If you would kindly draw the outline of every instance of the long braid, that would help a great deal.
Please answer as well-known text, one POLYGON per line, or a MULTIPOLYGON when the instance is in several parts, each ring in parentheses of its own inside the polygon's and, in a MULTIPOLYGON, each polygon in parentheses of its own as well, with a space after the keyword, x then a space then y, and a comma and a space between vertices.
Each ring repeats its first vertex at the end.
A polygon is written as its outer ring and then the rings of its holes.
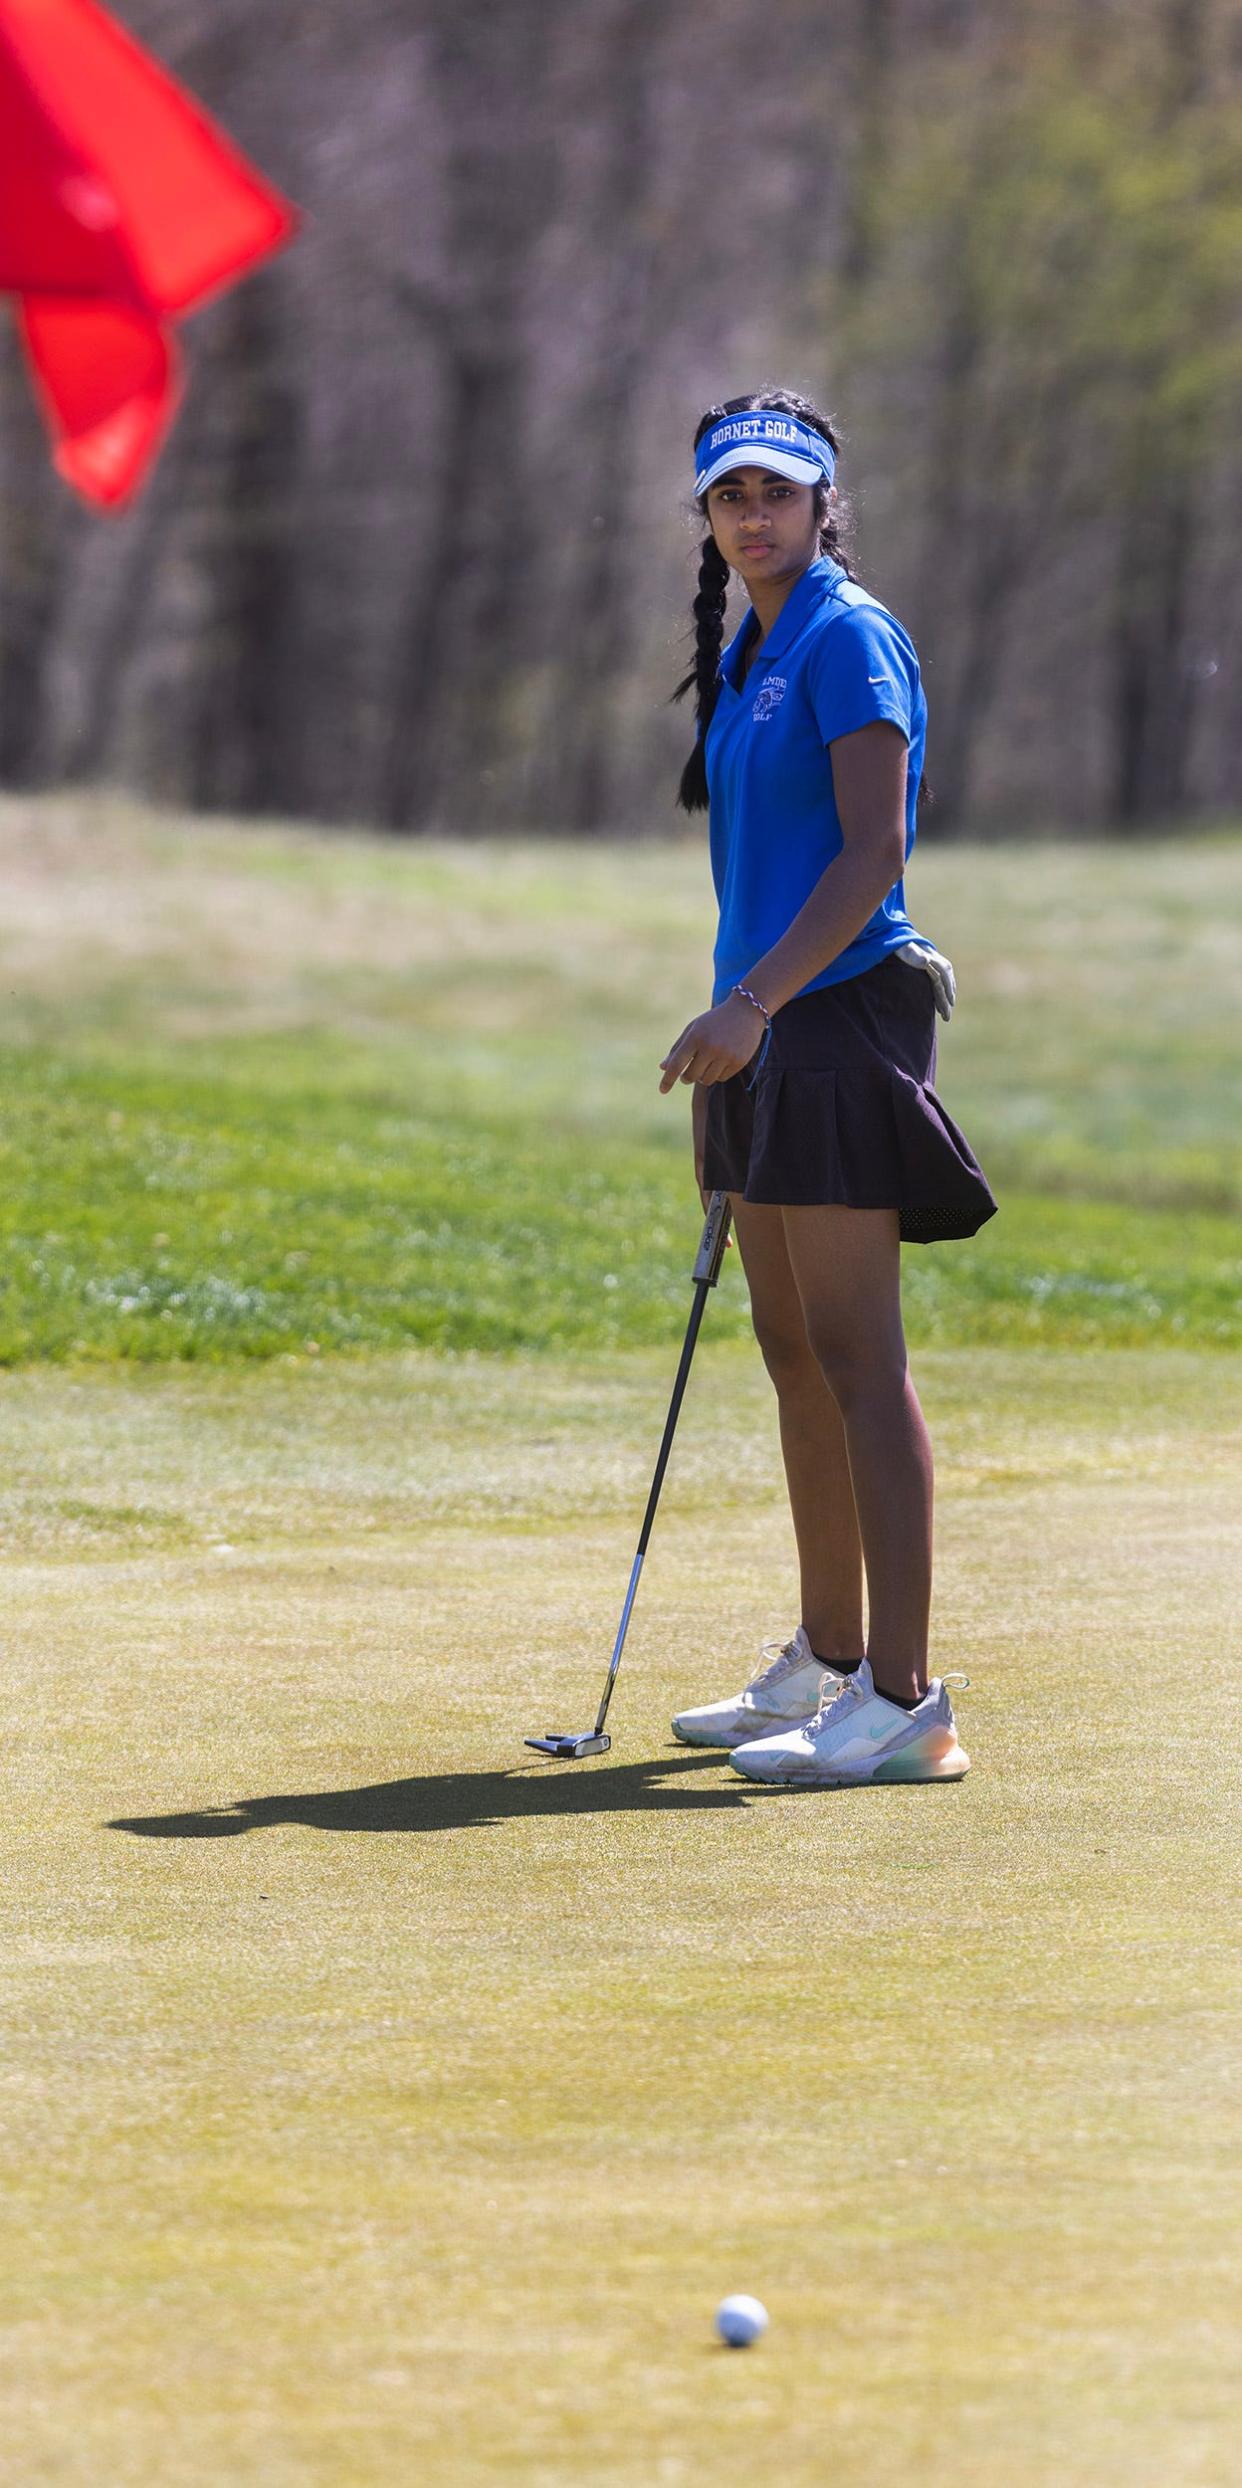
POLYGON ((729 577, 728 566, 710 534, 701 544, 698 588, 693 603, 695 631, 694 665, 671 696, 678 701, 693 689, 696 694, 697 742, 682 771, 677 802, 687 812, 708 808, 708 790, 705 757, 706 736, 717 701, 719 661, 723 640, 729 577))

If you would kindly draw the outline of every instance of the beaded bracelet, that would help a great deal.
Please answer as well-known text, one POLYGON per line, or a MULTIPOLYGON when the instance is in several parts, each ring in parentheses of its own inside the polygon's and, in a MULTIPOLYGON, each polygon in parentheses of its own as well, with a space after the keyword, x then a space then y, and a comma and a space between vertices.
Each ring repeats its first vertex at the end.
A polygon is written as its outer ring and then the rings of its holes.
POLYGON ((731 990, 741 995, 760 1012, 764 1020, 766 1030, 770 1035, 772 1023, 770 1015, 766 1007, 750 989, 741 984, 735 984, 731 990))

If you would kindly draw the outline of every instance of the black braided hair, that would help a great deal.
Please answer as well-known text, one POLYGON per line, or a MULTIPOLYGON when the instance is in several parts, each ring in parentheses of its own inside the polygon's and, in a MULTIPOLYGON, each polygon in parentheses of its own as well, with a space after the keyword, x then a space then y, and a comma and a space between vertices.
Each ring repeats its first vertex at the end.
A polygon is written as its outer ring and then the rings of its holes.
POLYGON ((697 740, 681 774, 677 803, 688 812, 707 808, 708 798, 704 743, 718 697, 718 672, 723 639, 730 569, 710 533, 701 544, 698 586, 693 603, 695 650, 693 666, 671 696, 678 701, 694 688, 696 695, 697 740))
MULTIPOLYGON (((729 578, 728 566, 709 533, 701 545, 698 589, 693 603, 695 651, 693 666, 671 695, 676 702, 693 689, 696 693, 697 740, 681 774, 677 802, 687 813, 708 808, 705 741, 718 696, 718 679, 729 578)), ((774 388, 732 399, 706 411, 694 434, 695 450, 709 428, 726 415, 754 411, 784 411, 820 433, 836 451, 840 444, 829 420, 809 399, 789 391, 774 388)), ((831 504, 826 480, 814 487, 820 551, 834 558, 852 579, 855 575, 843 549, 849 516, 840 503, 831 504)), ((695 506, 706 516, 706 499, 700 495, 695 506)))

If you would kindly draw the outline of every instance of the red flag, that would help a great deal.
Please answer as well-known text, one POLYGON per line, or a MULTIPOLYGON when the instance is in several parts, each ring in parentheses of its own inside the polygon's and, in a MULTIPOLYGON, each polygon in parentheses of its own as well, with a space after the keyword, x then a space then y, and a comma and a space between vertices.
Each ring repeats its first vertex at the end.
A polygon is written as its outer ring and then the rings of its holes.
POLYGON ((0 0, 0 289, 19 296, 19 323, 54 440, 55 465, 88 499, 107 507, 121 504, 145 477, 175 411, 180 392, 179 358, 171 324, 290 238, 297 212, 252 168, 190 96, 92 0, 0 0))

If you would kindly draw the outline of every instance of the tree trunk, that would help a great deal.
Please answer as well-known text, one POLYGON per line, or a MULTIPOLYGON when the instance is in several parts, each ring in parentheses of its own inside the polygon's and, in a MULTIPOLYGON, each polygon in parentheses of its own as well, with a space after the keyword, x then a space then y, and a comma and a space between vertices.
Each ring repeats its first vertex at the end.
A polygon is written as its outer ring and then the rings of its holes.
POLYGON ((530 334, 526 296, 538 236, 554 207, 558 164, 540 108, 563 22, 551 0, 529 0, 507 12, 463 19, 457 0, 447 0, 431 45, 445 142, 447 202, 445 268, 437 288, 397 281, 394 299, 430 333, 441 359, 440 403, 429 437, 427 466, 390 691, 391 732, 384 771, 383 816, 393 829, 431 827, 451 813, 485 824, 497 809, 496 778, 508 769, 515 738, 508 702, 522 667, 533 537, 541 520, 530 497, 527 452, 529 383, 539 344, 530 334))
POLYGON ((597 365, 584 418, 584 438, 589 445, 586 504, 588 533, 578 553, 570 603, 560 618, 568 666, 561 697, 554 775, 556 824, 576 833, 596 833, 610 815, 619 688, 633 663, 632 627, 628 625, 626 591, 631 559, 627 510, 634 463, 634 409, 643 378, 647 338, 660 321, 658 256, 651 215, 654 146, 652 95, 659 68, 658 38, 666 14, 660 0, 636 0, 616 21, 608 81, 611 104, 608 156, 598 192, 598 221, 606 314, 602 327, 605 352, 597 365))
POLYGON ((847 294, 860 292, 869 280, 875 264, 880 201, 891 144, 891 94, 894 59, 894 0, 860 0, 855 21, 856 65, 852 119, 854 137, 839 274, 847 294))
POLYGON ((298 807, 304 795, 297 731, 300 555, 295 520, 301 413, 288 373, 277 283, 266 271, 246 281, 224 307, 222 395, 224 434, 207 556, 209 587, 208 636, 200 673, 201 693, 190 737, 190 796, 197 806, 262 814, 298 807))
POLYGON ((1166 479, 1157 502, 1136 498, 1124 516, 1116 585, 1113 642, 1113 815, 1118 826, 1171 819, 1187 807, 1189 765, 1196 685, 1187 648, 1188 584, 1194 542, 1194 509, 1189 477, 1166 479))
POLYGON ((17 335, 6 312, 0 310, 0 401, 3 462, 0 471, 0 785, 21 789, 43 784, 49 774, 53 736, 52 677, 69 553, 68 535, 73 513, 57 505, 66 488, 48 472, 46 442, 17 335))

